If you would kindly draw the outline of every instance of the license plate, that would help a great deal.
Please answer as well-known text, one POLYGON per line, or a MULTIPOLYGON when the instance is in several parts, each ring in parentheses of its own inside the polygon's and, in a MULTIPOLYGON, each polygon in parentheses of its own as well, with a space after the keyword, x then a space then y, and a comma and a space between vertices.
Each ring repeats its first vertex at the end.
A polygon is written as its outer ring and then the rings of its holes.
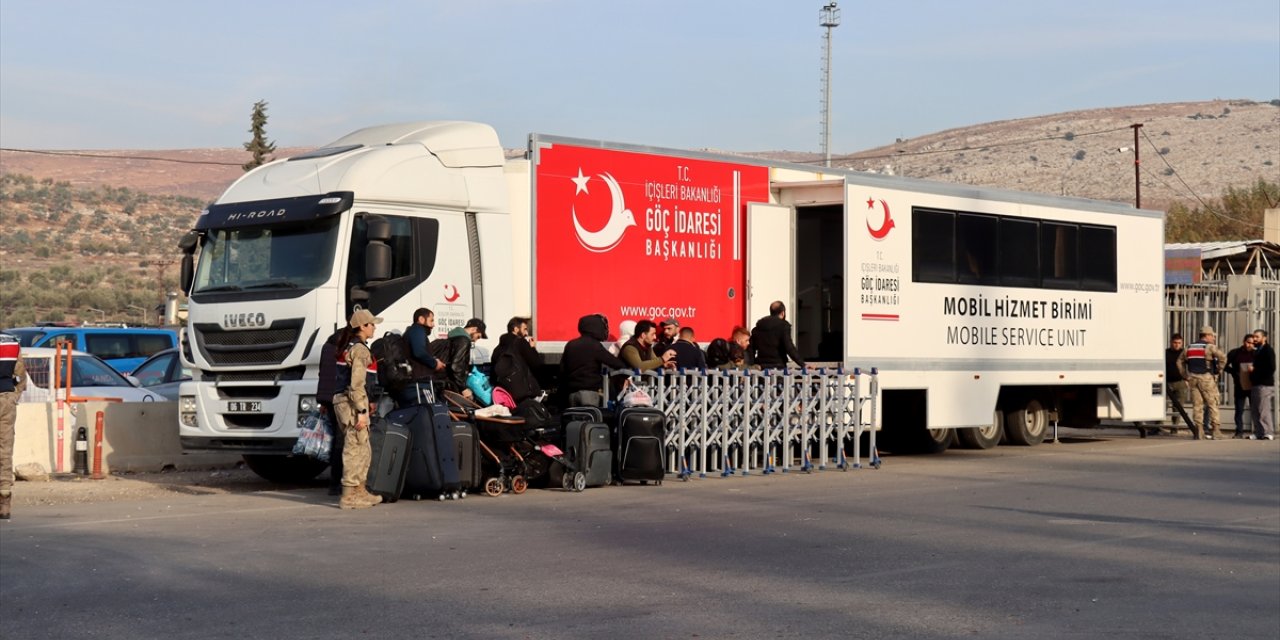
POLYGON ((231 401, 227 403, 227 412, 232 413, 258 413, 262 411, 262 403, 259 401, 231 401))

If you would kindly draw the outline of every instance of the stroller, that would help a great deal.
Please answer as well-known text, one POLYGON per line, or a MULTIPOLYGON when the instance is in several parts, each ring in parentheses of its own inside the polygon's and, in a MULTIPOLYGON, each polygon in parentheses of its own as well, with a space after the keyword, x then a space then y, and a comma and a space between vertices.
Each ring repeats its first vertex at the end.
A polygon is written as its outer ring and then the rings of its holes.
POLYGON ((562 489, 577 492, 586 489, 586 477, 551 440, 554 435, 548 428, 529 428, 523 418, 475 415, 482 407, 472 399, 452 391, 444 391, 443 396, 453 418, 474 424, 479 437, 478 444, 486 459, 484 488, 486 495, 497 496, 507 491, 517 495, 525 492, 531 481, 538 481, 547 476, 552 460, 568 470, 562 475, 562 489))

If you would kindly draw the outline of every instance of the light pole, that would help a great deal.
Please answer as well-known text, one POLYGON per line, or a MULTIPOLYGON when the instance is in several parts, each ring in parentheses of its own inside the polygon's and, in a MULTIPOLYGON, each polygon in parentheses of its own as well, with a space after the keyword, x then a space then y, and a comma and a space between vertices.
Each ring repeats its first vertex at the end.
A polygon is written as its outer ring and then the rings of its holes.
POLYGON ((99 309, 93 308, 86 308, 84 309, 91 312, 95 312, 100 314, 100 318, 99 323, 104 325, 105 321, 105 311, 99 309))
POLYGON ((839 26, 840 14, 836 2, 832 1, 820 9, 819 24, 826 29, 824 36, 825 54, 823 68, 824 78, 823 91, 822 126, 822 152, 824 156, 826 168, 831 166, 830 142, 831 134, 830 124, 831 116, 831 88, 830 84, 831 68, 831 43, 832 29, 839 26))
POLYGON ((136 305, 130 304, 129 303, 128 308, 138 310, 140 314, 140 325, 145 326, 147 325, 146 318, 147 308, 136 305))

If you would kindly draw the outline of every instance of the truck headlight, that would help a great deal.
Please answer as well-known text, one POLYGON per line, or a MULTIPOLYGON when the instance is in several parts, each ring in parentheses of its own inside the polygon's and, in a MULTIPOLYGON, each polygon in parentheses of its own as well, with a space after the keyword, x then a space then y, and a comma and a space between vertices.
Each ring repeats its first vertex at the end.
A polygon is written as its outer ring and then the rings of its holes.
POLYGON ((319 404, 314 395, 305 395, 299 397, 298 404, 298 410, 300 414, 310 413, 319 409, 319 404))
POLYGON ((299 396, 298 403, 298 410, 297 423, 300 429, 303 427, 308 415, 319 410, 319 404, 314 395, 299 396))
POLYGON ((197 404, 194 396, 180 396, 179 401, 180 422, 184 427, 198 427, 196 410, 197 404))

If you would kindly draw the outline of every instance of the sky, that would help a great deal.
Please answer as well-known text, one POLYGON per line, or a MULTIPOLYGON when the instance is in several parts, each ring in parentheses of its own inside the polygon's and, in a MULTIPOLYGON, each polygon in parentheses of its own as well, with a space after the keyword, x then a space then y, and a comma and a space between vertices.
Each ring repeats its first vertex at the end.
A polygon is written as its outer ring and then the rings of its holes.
MULTIPOLYGON (((280 147, 322 145, 362 126, 420 120, 471 120, 491 124, 507 148, 525 147, 529 132, 684 149, 820 151, 823 44, 819 0, 668 0, 628 1, 530 0, 306 1, 0 0, 0 147, 42 149, 149 149, 237 147, 246 141, 253 102, 268 101, 268 136, 280 147)), ((840 0, 840 23, 831 36, 831 153, 849 153, 956 127, 1084 109, 1222 98, 1267 101, 1280 98, 1280 3, 1275 0, 907 0, 875 3, 840 0)))

